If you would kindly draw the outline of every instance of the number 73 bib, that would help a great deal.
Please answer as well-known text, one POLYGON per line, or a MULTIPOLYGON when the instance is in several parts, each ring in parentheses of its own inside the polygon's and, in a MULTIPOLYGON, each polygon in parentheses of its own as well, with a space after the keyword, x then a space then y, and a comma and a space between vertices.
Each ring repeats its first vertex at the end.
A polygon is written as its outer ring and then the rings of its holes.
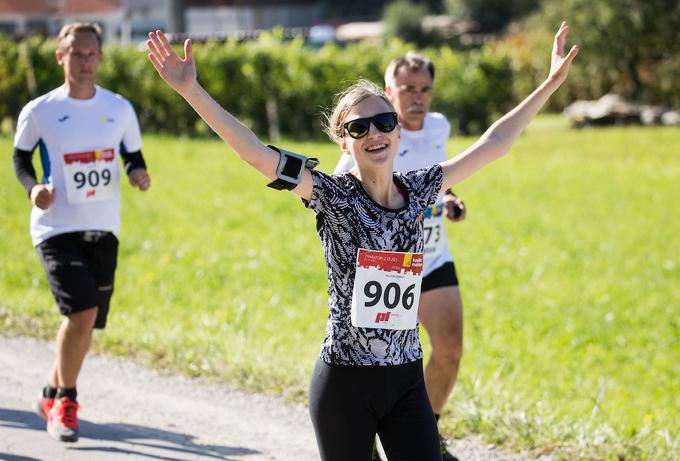
POLYGON ((352 297, 351 316, 352 325, 356 327, 369 328, 396 329, 396 330, 411 329, 416 328, 421 285, 421 275, 423 264, 423 253, 405 253, 359 249, 357 254, 356 273, 352 297))
POLYGON ((428 207, 425 212, 424 227, 424 253, 426 261, 430 261, 446 251, 447 245, 445 235, 443 215, 444 211, 444 204, 441 203, 435 206, 428 207))
POLYGON ((116 194, 116 183, 114 179, 115 153, 114 148, 84 152, 64 154, 64 162, 63 169, 68 202, 72 204, 99 201, 113 198, 116 194))

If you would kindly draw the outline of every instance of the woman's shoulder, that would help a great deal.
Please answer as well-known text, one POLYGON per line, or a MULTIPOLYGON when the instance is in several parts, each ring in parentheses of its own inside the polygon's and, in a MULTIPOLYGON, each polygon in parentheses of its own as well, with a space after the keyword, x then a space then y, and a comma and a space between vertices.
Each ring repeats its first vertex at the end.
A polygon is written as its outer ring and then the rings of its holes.
POLYGON ((311 170, 314 187, 319 197, 329 197, 337 200, 345 197, 351 194, 356 184, 353 175, 349 172, 344 172, 331 174, 316 170, 311 170))
POLYGON ((337 173, 327 173, 322 171, 316 170, 312 170, 312 174, 315 179, 315 182, 330 186, 334 185, 337 186, 342 186, 353 183, 353 177, 350 171, 345 171, 337 173))
POLYGON ((442 175, 442 169, 439 163, 427 167, 402 173, 398 172, 393 173, 406 184, 412 188, 416 188, 433 180, 442 175))
POLYGON ((404 184, 413 200, 412 203, 419 208, 424 208, 430 205, 441 189, 443 177, 443 172, 440 164, 434 164, 432 166, 416 170, 410 171, 406 173, 394 173, 400 181, 404 184))

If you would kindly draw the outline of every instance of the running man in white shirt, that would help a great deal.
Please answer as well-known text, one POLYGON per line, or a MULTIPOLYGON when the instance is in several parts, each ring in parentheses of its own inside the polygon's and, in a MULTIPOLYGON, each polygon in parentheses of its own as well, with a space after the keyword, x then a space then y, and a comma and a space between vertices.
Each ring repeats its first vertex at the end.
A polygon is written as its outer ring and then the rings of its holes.
MULTIPOLYGON (((429 335, 433 351, 425 369, 425 381, 428 395, 437 420, 455 384, 462 354, 463 320, 461 295, 455 266, 447 241, 443 216, 453 221, 462 221, 466 215, 465 204, 449 189, 444 193, 440 193, 435 204, 426 210, 424 223, 425 257, 422 279, 419 319, 429 335)), ((394 162, 394 170, 402 173, 428 167, 447 160, 446 146, 450 133, 450 123, 443 114, 428 112, 432 101, 435 69, 431 60, 413 51, 391 61, 385 72, 385 91, 399 116, 402 127, 398 150, 394 162)), ((333 173, 348 171, 355 167, 352 156, 344 153, 333 173)), ((440 439, 443 461, 454 461, 458 459, 448 452, 444 440, 440 439)), ((379 459, 378 451, 374 450, 374 461, 379 459)))
POLYGON ((78 439, 77 400, 76 382, 91 341, 93 328, 103 329, 106 323, 110 300, 113 293, 120 224, 120 159, 122 159, 130 184, 144 191, 150 187, 150 180, 141 151, 142 141, 136 114, 131 104, 120 96, 95 85, 96 74, 102 58, 100 29, 96 24, 74 23, 63 27, 58 38, 57 61, 63 67, 65 80, 63 85, 28 103, 19 116, 14 143, 14 168, 33 205, 30 223, 32 241, 41 259, 53 296, 64 318, 56 336, 56 357, 48 382, 33 409, 47 422, 47 431, 54 439, 73 443, 78 439), (40 157, 43 173, 42 183, 38 183, 32 159, 36 147, 40 147, 40 157))

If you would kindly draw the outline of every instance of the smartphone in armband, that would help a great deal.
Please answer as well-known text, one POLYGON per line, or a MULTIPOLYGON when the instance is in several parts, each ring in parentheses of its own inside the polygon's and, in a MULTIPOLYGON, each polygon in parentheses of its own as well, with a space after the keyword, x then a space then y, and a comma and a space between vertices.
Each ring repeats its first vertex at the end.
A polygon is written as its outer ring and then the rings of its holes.
POLYGON ((272 145, 267 146, 279 153, 279 160, 276 171, 277 178, 266 186, 279 190, 293 190, 301 181, 303 172, 305 168, 312 169, 316 167, 319 163, 318 159, 308 157, 278 148, 272 145))

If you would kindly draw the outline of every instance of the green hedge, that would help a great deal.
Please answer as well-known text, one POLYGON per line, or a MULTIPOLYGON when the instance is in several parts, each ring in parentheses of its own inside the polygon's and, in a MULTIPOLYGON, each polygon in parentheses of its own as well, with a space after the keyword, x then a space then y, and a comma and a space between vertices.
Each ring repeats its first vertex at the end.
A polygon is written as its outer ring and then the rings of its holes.
MULTIPOLYGON (((194 46, 199 78, 207 90, 222 105, 262 136, 271 133, 267 107, 278 115, 278 125, 283 136, 297 138, 321 137, 322 111, 333 105, 333 96, 360 77, 381 83, 384 68, 391 59, 412 47, 396 39, 379 45, 362 43, 344 47, 329 45, 319 49, 306 48, 302 40, 284 41, 274 32, 255 42, 206 42, 194 46)), ((487 126, 493 117, 505 111, 512 104, 512 75, 509 59, 488 50, 463 53, 446 48, 424 50, 437 65, 436 95, 433 109, 445 113, 461 133, 478 132, 487 126)), ((163 132, 186 135, 200 135, 209 133, 209 129, 200 121, 188 105, 158 78, 145 53, 135 47, 106 46, 104 60, 100 69, 98 83, 130 99, 136 108, 144 131, 163 132)), ((0 37, 0 119, 16 118, 22 106, 33 97, 46 92, 63 83, 63 75, 54 58, 55 42, 32 37, 19 43, 0 37), (35 70, 35 87, 30 91, 31 69, 35 70)))

